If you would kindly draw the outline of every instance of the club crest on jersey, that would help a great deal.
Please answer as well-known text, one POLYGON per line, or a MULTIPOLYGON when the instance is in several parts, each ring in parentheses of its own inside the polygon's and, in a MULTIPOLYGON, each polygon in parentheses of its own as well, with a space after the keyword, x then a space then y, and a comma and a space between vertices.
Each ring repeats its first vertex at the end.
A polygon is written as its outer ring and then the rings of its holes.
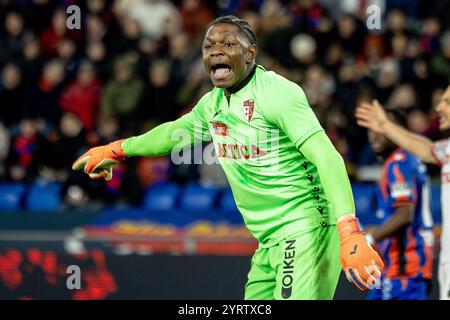
POLYGON ((253 115, 254 109, 254 101, 255 100, 252 99, 244 101, 243 106, 244 117, 245 117, 248 122, 250 121, 253 115))

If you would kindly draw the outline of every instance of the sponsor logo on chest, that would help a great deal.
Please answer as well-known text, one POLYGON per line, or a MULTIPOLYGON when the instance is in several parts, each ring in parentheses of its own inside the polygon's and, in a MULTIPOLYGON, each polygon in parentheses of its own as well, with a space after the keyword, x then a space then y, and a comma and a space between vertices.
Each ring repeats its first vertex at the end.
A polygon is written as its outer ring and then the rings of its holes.
POLYGON ((227 136, 228 134, 228 129, 226 124, 213 121, 210 121, 210 127, 212 131, 213 131, 215 135, 223 136, 227 136))

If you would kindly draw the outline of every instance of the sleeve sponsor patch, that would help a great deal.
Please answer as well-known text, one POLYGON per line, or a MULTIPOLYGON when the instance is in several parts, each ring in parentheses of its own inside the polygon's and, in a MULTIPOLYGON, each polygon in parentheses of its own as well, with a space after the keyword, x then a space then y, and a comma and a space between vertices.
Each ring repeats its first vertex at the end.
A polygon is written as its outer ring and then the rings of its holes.
POLYGON ((410 186, 406 183, 395 183, 390 185, 391 197, 395 199, 404 198, 410 198, 412 195, 412 191, 410 186))

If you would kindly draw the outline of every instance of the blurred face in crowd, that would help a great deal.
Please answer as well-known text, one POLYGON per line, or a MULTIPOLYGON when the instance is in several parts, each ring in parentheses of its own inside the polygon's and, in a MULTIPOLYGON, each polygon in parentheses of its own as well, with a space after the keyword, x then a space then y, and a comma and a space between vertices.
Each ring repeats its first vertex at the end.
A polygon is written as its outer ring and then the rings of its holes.
POLYGON ((88 65, 81 67, 77 75, 77 79, 79 84, 82 86, 87 86, 91 84, 94 81, 95 77, 95 71, 93 67, 89 65, 88 65))
POLYGON ((132 68, 125 63, 118 62, 120 63, 116 63, 114 67, 114 75, 116 80, 120 82, 125 82, 131 79, 133 75, 133 71, 132 68))
POLYGON ((12 64, 8 64, 4 66, 4 67, 1 74, 1 82, 6 89, 12 90, 16 88, 20 84, 21 80, 21 74, 19 69, 16 65, 12 64))
POLYGON ((87 2, 87 6, 90 12, 95 13, 99 13, 104 9, 105 5, 105 1, 103 0, 88 0, 87 2))
POLYGON ((256 45, 250 45, 250 41, 237 25, 226 23, 217 23, 209 28, 207 32, 204 40, 202 49, 204 66, 211 79, 214 86, 221 88, 229 88, 237 84, 245 78, 250 72, 257 54, 257 49, 256 45))
POLYGON ((185 59, 189 52, 190 48, 190 40, 188 34, 183 32, 180 32, 171 37, 169 45, 170 45, 170 48, 171 56, 175 58, 181 59, 185 59))
POLYGON ((40 53, 40 45, 38 40, 34 39, 25 44, 23 50, 23 54, 27 60, 32 61, 39 57, 40 53))
POLYGON ((388 29, 392 31, 393 32, 399 32, 405 29, 406 25, 406 18, 402 11, 398 10, 391 10, 388 15, 387 19, 388 29))
POLYGON ((71 113, 64 113, 60 121, 60 127, 61 131, 65 136, 70 137, 75 137, 80 133, 82 129, 82 125, 78 117, 71 113))
POLYGON ((70 39, 67 38, 60 40, 57 46, 58 53, 59 57, 63 58, 64 59, 68 59, 72 58, 76 51, 76 45, 74 41, 70 39))
POLYGON ((435 109, 439 116, 439 128, 442 130, 446 130, 450 129, 450 85, 449 85, 438 102, 435 108, 435 109))
POLYGON ((52 18, 52 26, 56 33, 60 35, 65 33, 66 29, 66 15, 64 10, 56 10, 52 18))
POLYGON ((170 79, 170 69, 167 63, 163 62, 155 62, 150 66, 149 71, 149 77, 151 84, 155 87, 163 87, 167 85, 170 79))
POLYGON ((92 61, 101 61, 104 59, 106 54, 106 50, 104 44, 100 41, 89 42, 86 48, 86 53, 88 58, 92 61))
POLYGON ((356 23, 353 17, 352 17, 348 15, 344 15, 339 19, 338 24, 338 29, 339 33, 343 38, 347 39, 351 37, 354 33, 356 30, 356 23))
POLYGON ((5 21, 5 28, 8 32, 9 34, 13 36, 17 36, 22 32, 23 28, 23 21, 22 17, 18 14, 14 12, 7 14, 5 21))
POLYGON ((61 62, 57 61, 51 61, 44 67, 43 74, 44 78, 50 83, 54 85, 58 85, 59 84, 63 81, 64 77, 64 66, 61 62))

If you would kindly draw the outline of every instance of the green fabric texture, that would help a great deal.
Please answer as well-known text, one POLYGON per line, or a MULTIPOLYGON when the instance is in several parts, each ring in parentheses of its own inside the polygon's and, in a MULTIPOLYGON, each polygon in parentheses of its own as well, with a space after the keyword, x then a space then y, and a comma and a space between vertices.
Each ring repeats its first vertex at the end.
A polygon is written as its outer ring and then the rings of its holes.
POLYGON ((334 226, 320 227, 308 232, 291 235, 275 246, 268 248, 258 248, 252 259, 245 290, 245 300, 252 300, 329 300, 333 299, 341 270, 341 266, 339 258, 340 244, 337 228, 334 226))

